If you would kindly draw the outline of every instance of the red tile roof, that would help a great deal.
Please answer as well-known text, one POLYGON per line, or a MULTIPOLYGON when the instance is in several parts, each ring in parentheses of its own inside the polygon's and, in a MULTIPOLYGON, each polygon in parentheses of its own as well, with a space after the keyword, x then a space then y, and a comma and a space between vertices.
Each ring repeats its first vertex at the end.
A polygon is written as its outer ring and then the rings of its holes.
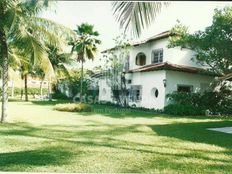
POLYGON ((140 42, 136 42, 131 45, 135 46, 139 46, 138 45, 150 42, 157 40, 158 40, 169 37, 170 36, 174 35, 175 34, 170 32, 172 31, 165 31, 163 32, 158 34, 147 39, 140 42))
MULTIPOLYGON (((146 43, 157 40, 169 37, 170 36, 175 35, 169 31, 165 31, 165 32, 160 33, 145 40, 138 42, 131 43, 132 46, 138 46, 138 45, 146 43)), ((114 48, 107 49, 102 51, 101 53, 106 53, 107 51, 111 51, 117 49, 117 47, 112 47, 114 48)))
POLYGON ((153 64, 143 66, 139 68, 130 70, 129 73, 140 72, 156 71, 159 70, 169 70, 185 72, 192 73, 196 73, 210 75, 214 76, 216 74, 209 73, 206 69, 194 67, 187 66, 183 65, 179 65, 166 62, 163 63, 153 64))

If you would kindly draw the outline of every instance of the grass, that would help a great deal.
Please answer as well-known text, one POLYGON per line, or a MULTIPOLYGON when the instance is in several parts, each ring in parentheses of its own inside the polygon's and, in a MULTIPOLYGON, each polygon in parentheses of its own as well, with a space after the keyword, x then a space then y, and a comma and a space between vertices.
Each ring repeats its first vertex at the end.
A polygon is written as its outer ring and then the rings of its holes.
POLYGON ((206 128, 232 126, 232 119, 226 118, 186 117, 174 117, 162 115, 158 115, 150 112, 131 110, 121 110, 112 106, 108 107, 99 105, 94 106, 94 112, 88 113, 79 113, 61 112, 53 110, 54 105, 60 101, 50 102, 9 102, 9 116, 6 123, 0 125, 0 171, 52 172, 94 172, 109 173, 113 172, 118 173, 136 173, 134 172, 150 173, 231 173, 232 159, 232 135, 208 130, 206 128))

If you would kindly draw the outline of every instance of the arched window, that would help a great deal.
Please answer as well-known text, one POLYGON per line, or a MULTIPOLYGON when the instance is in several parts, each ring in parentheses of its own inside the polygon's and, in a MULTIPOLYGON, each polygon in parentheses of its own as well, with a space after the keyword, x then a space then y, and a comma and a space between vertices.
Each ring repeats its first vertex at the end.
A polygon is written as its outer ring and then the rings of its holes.
POLYGON ((141 66, 146 64, 146 55, 143 53, 141 52, 137 54, 136 57, 136 65, 140 65, 141 66))

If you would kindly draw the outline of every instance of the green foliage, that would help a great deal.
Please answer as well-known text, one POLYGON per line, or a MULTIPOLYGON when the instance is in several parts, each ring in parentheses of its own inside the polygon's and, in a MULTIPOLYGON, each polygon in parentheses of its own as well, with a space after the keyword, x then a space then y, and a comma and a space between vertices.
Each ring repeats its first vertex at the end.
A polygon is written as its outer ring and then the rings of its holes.
POLYGON ((54 92, 56 93, 52 93, 52 99, 68 99, 68 97, 64 94, 63 94, 58 91, 54 92))
POLYGON ((168 94, 167 96, 170 100, 174 102, 174 104, 166 106, 163 110, 168 114, 184 115, 184 113, 189 113, 189 115, 199 114, 203 114, 207 109, 212 114, 228 115, 232 115, 232 91, 229 86, 224 85, 217 91, 213 91, 201 93, 176 93, 168 94), (196 110, 191 113, 192 112, 189 112, 191 109, 196 110), (173 109, 173 111, 170 110, 173 109))
POLYGON ((51 63, 55 72, 56 77, 61 78, 65 78, 70 76, 69 70, 68 69, 66 65, 69 65, 75 61, 71 58, 71 54, 69 53, 63 53, 61 48, 58 47, 50 44, 47 45, 48 49, 48 56, 51 63))
POLYGON ((183 25, 179 24, 174 27, 173 30, 178 33, 170 39, 170 43, 169 47, 174 47, 179 46, 183 47, 188 48, 196 52, 196 55, 192 58, 202 65, 207 65, 211 68, 209 70, 217 74, 221 75, 225 75, 232 72, 232 66, 231 68, 232 60, 232 50, 231 43, 232 27, 231 29, 232 23, 232 7, 226 7, 223 9, 215 9, 213 20, 212 24, 203 31, 198 31, 192 34, 189 34, 183 25))
POLYGON ((87 58, 88 59, 93 60, 95 56, 97 49, 97 45, 98 45, 102 42, 96 37, 100 35, 99 34, 97 31, 94 31, 94 26, 87 23, 82 23, 82 24, 77 26, 77 30, 73 30, 76 32, 78 38, 76 39, 71 39, 68 44, 72 46, 72 52, 76 52, 77 54, 77 61, 80 62, 85 62, 87 58))
POLYGON ((187 116, 203 115, 206 113, 200 109, 189 104, 171 104, 169 105, 164 107, 164 113, 172 115, 187 116))
MULTIPOLYGON (((29 88, 27 89, 28 91, 28 95, 40 95, 40 88, 29 88)), ((15 96, 20 95, 21 95, 21 93, 22 89, 20 88, 15 87, 14 90, 14 95, 17 95, 15 96)), ((47 95, 46 94, 48 93, 48 89, 47 88, 43 88, 43 94, 47 95)), ((8 94, 12 94, 11 93, 12 88, 8 88, 8 94)), ((1 90, 0 88, 0 92, 3 92, 1 90)), ((24 93, 24 88, 23 91, 24 93)))
POLYGON ((133 35, 137 37, 141 35, 142 30, 146 28, 151 25, 152 22, 154 22, 156 16, 160 11, 162 6, 169 4, 166 2, 130 2, 125 1, 123 2, 114 2, 112 3, 113 9, 113 13, 118 23, 119 22, 120 23, 120 27, 124 29, 125 31, 130 30, 133 35))
POLYGON ((117 102, 120 105, 126 105, 125 101, 126 99, 127 93, 125 81, 125 75, 123 72, 127 71, 126 66, 129 62, 129 48, 131 48, 131 44, 130 46, 129 41, 126 37, 126 35, 122 35, 120 36, 119 36, 114 39, 115 43, 115 47, 111 50, 107 50, 103 56, 104 60, 103 60, 105 63, 103 68, 105 71, 105 75, 107 82, 107 83, 111 88, 111 92, 112 90, 113 97, 117 102))
POLYGON ((90 112, 92 111, 92 107, 90 105, 82 103, 68 103, 66 104, 59 104, 55 105, 54 109, 60 111, 75 112, 90 112))

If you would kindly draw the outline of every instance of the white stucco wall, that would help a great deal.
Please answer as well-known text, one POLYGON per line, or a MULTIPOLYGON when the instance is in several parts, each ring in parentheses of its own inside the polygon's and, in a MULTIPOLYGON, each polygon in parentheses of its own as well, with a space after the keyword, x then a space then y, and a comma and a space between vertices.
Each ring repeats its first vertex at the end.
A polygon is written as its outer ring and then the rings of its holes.
MULTIPOLYGON (((214 77, 210 76, 196 74, 181 72, 165 70, 161 70, 157 71, 143 72, 138 72, 127 74, 127 76, 132 80, 130 85, 126 85, 129 89, 131 85, 142 85, 141 94, 142 97, 140 101, 136 102, 129 102, 129 106, 136 105, 136 107, 140 107, 158 109, 162 109, 171 102, 167 100, 166 95, 175 91, 177 91, 177 85, 189 85, 193 86, 193 92, 199 92, 200 90, 201 84, 209 84, 213 81, 214 77), (152 88, 157 88, 159 93, 157 99, 152 92, 152 88), (166 87, 164 87, 163 80, 166 79, 167 83, 166 87)), ((106 79, 102 78, 99 81, 99 101, 107 101, 112 102, 112 93, 110 88, 106 82, 106 79)))
POLYGON ((111 103, 112 99, 112 94, 111 89, 107 83, 105 78, 100 78, 98 83, 99 87, 99 101, 110 101, 111 103))
MULTIPOLYGON (((177 90, 177 85, 189 85, 193 86, 193 92, 197 92, 200 90, 201 84, 210 84, 213 80, 214 77, 203 75, 182 72, 162 70, 157 71, 143 72, 135 72, 131 74, 127 74, 126 77, 128 77, 132 80, 130 85, 142 85, 142 90, 141 94, 142 98, 140 102, 129 102, 129 106, 134 104, 138 107, 152 108, 157 109, 163 109, 169 102, 166 98, 166 94, 171 93, 177 90), (152 92, 152 88, 157 88, 159 93, 157 99, 152 92), (164 87, 163 80, 166 79, 167 83, 167 87, 164 87)), ((163 62, 167 62, 175 64, 196 67, 203 67, 190 59, 194 58, 194 52, 188 49, 180 49, 180 47, 170 48, 166 48, 169 43, 169 38, 165 38, 159 40, 143 44, 138 46, 132 47, 130 51, 129 66, 130 70, 142 67, 135 64, 136 56, 138 53, 143 52, 146 56, 146 65, 150 65, 152 57, 152 51, 155 49, 163 49, 163 62)), ((106 79, 102 78, 99 81, 99 101, 112 101, 112 93, 110 87, 106 84, 106 79)))
POLYGON ((169 45, 169 39, 167 38, 163 38, 165 39, 162 39, 147 43, 137 46, 135 46, 131 49, 130 54, 130 69, 135 69, 140 67, 142 67, 135 64, 136 56, 139 52, 143 52, 146 56, 146 65, 152 64, 151 63, 152 55, 152 51, 155 49, 163 49, 163 62, 169 62, 175 64, 190 66, 197 67, 203 67, 195 62, 197 61, 193 61, 190 59, 194 58, 195 53, 192 51, 188 49, 182 49, 179 47, 171 48, 167 48, 168 43, 169 45))
POLYGON ((165 89, 163 83, 163 79, 167 78, 166 77, 166 75, 165 71, 161 70, 163 71, 155 71, 139 73, 140 72, 134 73, 132 75, 132 84, 130 85, 142 85, 142 97, 141 101, 137 103, 134 103, 130 102, 129 105, 136 104, 137 107, 141 107, 150 108, 161 109, 164 107, 165 97, 165 89), (158 89, 159 93, 158 97, 156 99, 152 92, 151 92, 154 87, 158 89))
MULTIPOLYGON (((172 71, 166 71, 167 86, 166 87, 166 94, 173 93, 171 92, 177 91, 177 85, 192 85, 193 87, 193 92, 198 92, 200 91, 201 83, 205 84, 209 84, 213 81, 214 77, 210 76, 204 75, 195 74, 182 72, 172 71)), ((166 105, 170 102, 166 100, 165 102, 165 106, 166 105)))

